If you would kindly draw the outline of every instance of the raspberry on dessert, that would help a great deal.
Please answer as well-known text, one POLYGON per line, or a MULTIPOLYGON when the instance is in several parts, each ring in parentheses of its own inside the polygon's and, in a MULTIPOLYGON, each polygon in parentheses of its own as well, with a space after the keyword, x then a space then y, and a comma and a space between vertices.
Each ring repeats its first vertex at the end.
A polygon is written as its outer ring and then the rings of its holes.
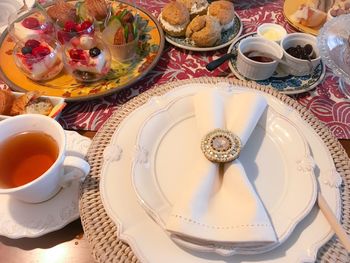
POLYGON ((71 20, 67 21, 64 25, 64 30, 67 32, 72 32, 76 31, 76 23, 74 21, 71 20))
POLYGON ((48 47, 42 46, 40 44, 40 46, 33 48, 32 53, 33 56, 38 57, 43 57, 50 54, 50 49, 48 47))
POLYGON ((25 47, 29 47, 33 49, 34 48, 38 47, 40 44, 40 42, 34 39, 30 39, 25 42, 25 47))
POLYGON ((40 24, 38 20, 39 19, 37 19, 33 17, 29 17, 25 18, 22 22, 22 25, 27 28, 30 29, 34 29, 40 26, 40 24))
POLYGON ((85 59, 84 52, 82 49, 71 49, 69 52, 70 57, 75 60, 80 60, 85 59))
POLYGON ((92 28, 92 23, 89 21, 88 20, 84 21, 81 25, 81 31, 89 29, 91 26, 92 28))

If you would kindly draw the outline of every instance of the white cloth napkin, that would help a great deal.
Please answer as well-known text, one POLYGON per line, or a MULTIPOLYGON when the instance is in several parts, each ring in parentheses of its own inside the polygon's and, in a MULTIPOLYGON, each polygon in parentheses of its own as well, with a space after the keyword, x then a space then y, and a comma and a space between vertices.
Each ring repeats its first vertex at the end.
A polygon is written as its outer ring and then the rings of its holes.
MULTIPOLYGON (((181 238, 187 242, 191 240, 195 243, 216 242, 233 245, 242 248, 246 248, 263 246, 276 241, 276 235, 263 205, 247 177, 245 171, 238 158, 232 162, 220 165, 209 161, 204 155, 196 156, 196 162, 188 175, 188 183, 184 187, 179 199, 174 202, 172 212, 166 223, 166 229, 177 239, 181 238)), ((226 128, 240 137, 243 147, 254 129, 267 104, 264 98, 253 93, 235 94, 226 99, 216 90, 206 90, 194 95, 194 103, 196 120, 199 134, 198 139, 201 140, 207 133, 216 128, 226 128)))

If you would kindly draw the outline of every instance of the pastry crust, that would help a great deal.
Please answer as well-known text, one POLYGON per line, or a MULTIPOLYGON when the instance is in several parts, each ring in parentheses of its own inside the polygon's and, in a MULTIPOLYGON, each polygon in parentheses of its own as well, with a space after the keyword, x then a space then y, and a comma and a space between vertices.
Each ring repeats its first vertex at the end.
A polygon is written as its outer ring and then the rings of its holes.
POLYGON ((65 2, 64 0, 57 0, 55 4, 52 6, 48 8, 47 12, 51 19, 55 21, 59 21, 64 24, 66 22, 70 20, 74 21, 76 17, 76 10, 73 4, 65 2))
POLYGON ((208 5, 209 5, 207 0, 176 0, 179 2, 186 6, 186 7, 188 10, 189 11, 191 20, 198 15, 203 15, 207 13, 207 11, 208 5))
POLYGON ((234 7, 233 3, 230 2, 225 0, 218 0, 220 1, 215 1, 209 5, 208 10, 208 15, 215 17, 219 21, 222 26, 224 26, 227 24, 231 23, 235 16, 234 7))
POLYGON ((162 13, 162 15, 163 19, 172 25, 177 26, 183 25, 184 24, 190 21, 189 15, 188 11, 184 5, 178 2, 173 1, 164 6, 162 13))
POLYGON ((85 0, 86 10, 87 8, 88 13, 96 19, 98 20, 102 20, 106 18, 108 11, 108 5, 106 1, 104 0, 85 0))
POLYGON ((9 115, 11 110, 12 105, 15 98, 11 91, 7 90, 1 90, 0 88, 0 115, 9 115))
POLYGON ((13 116, 18 115, 25 113, 25 109, 31 100, 35 100, 36 98, 40 97, 40 93, 36 91, 30 91, 16 98, 13 103, 10 114, 11 115, 13 116))
POLYGON ((172 36, 179 37, 184 36, 186 31, 186 28, 190 22, 190 15, 186 7, 182 4, 178 2, 173 1, 164 6, 163 10, 159 17, 160 23, 162 27, 165 32, 172 36))
POLYGON ((194 41, 195 44, 200 47, 207 47, 214 46, 221 38, 221 28, 219 23, 216 18, 206 15, 198 16, 193 19, 188 26, 186 32, 186 37, 194 41))

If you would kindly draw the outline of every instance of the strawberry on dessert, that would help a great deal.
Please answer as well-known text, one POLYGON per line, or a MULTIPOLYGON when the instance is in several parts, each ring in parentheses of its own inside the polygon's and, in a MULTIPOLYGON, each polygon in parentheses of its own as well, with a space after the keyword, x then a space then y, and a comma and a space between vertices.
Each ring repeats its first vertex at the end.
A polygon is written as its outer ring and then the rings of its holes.
POLYGON ((84 21, 80 23, 72 20, 69 20, 63 23, 57 22, 57 37, 60 42, 63 43, 69 42, 73 37, 78 36, 85 34, 88 34, 93 35, 94 31, 94 25, 93 21, 87 20, 84 21))
POLYGON ((14 50, 14 54, 16 65, 31 79, 38 81, 46 80, 51 79, 61 72, 63 65, 61 60, 60 49, 59 44, 55 41, 51 41, 32 39, 28 39, 24 44, 18 43, 14 50))
POLYGON ((17 22, 17 17, 12 17, 13 22, 10 26, 10 34, 16 39, 24 42, 25 41, 35 35, 36 36, 45 35, 54 36, 55 29, 51 21, 48 20, 41 12, 36 12, 28 16, 17 22))
POLYGON ((64 53, 64 60, 65 66, 68 72, 79 81, 90 82, 98 80, 105 76, 109 72, 110 68, 110 54, 108 48, 99 40, 89 35, 81 35, 83 36, 76 37, 71 40, 66 47, 64 53))

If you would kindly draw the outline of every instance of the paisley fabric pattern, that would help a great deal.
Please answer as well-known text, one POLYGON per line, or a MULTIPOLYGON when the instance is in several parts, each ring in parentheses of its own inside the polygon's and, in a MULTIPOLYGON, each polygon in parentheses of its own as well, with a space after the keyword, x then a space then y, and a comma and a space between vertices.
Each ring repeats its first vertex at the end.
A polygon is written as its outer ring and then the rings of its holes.
MULTIPOLYGON (((207 76, 221 76, 234 78, 233 74, 226 63, 211 73, 205 69, 207 63, 219 57, 227 52, 227 47, 217 51, 203 52, 195 52, 183 50, 172 46, 166 42, 163 54, 157 66, 145 77, 133 86, 120 90, 109 96, 103 98, 87 101, 70 103, 64 110, 60 119, 60 123, 67 129, 71 129, 98 130, 113 112, 119 109, 118 107, 133 97, 151 88, 155 85, 159 85, 171 81, 192 78, 207 76)), ((338 78, 333 75, 328 69, 325 80, 312 91, 292 96, 299 102, 310 110, 323 122, 327 125, 337 138, 342 139, 350 139, 350 100, 346 98, 338 88, 338 78)), ((263 23, 270 22, 278 23, 285 27, 288 32, 293 32, 295 31, 286 21, 283 14, 283 0, 260 0, 248 1, 238 0, 234 2, 236 11, 242 19, 244 28, 242 34, 256 31, 257 26, 263 23)), ((156 18, 159 14, 161 9, 169 0, 136 0, 130 1, 149 10, 156 18)))

